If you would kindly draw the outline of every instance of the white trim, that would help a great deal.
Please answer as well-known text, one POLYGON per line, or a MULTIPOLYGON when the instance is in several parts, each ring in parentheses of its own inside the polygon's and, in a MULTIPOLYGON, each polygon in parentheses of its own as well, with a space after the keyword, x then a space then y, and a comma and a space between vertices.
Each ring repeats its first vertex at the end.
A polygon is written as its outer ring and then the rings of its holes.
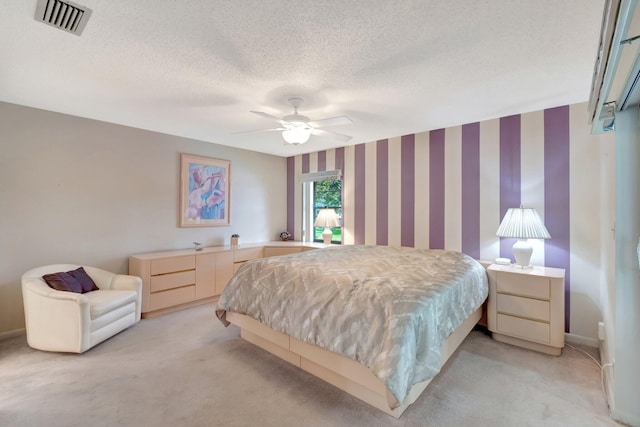
POLYGON ((313 242, 313 234, 314 228, 313 224, 314 210, 312 206, 313 200, 313 188, 312 181, 307 181, 301 183, 302 189, 302 242, 313 242))
POLYGON ((584 345, 595 348, 599 348, 599 340, 596 338, 587 337, 575 334, 565 333, 565 342, 571 344, 584 345))
POLYGON ((294 159, 294 169, 295 173, 294 188, 294 230, 289 230, 292 234, 292 238, 301 240, 303 236, 302 219, 303 188, 300 180, 300 176, 302 171, 302 156, 296 156, 294 159))
POLYGON ((636 417, 635 414, 632 414, 612 408, 611 411, 611 416, 613 420, 626 424, 633 426, 637 426, 640 425, 640 418, 636 417))

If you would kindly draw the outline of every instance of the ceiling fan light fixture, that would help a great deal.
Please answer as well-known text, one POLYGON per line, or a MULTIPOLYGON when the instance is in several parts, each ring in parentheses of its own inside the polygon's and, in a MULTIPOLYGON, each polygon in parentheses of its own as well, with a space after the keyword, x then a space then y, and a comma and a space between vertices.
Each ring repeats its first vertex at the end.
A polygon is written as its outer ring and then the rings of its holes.
MULTIPOLYGON (((345 116, 339 116, 316 120, 311 120, 306 116, 298 114, 298 109, 303 103, 303 98, 290 98, 288 101, 294 109, 294 114, 288 115, 280 118, 264 112, 258 111, 250 111, 253 113, 267 119, 277 122, 280 126, 276 128, 258 130, 249 132, 276 131, 282 131, 282 137, 288 144, 297 145, 306 143, 309 139, 311 134, 322 136, 327 136, 345 142, 351 140, 351 136, 346 135, 323 129, 325 127, 351 124, 352 120, 345 116)), ((247 132, 235 132, 236 134, 247 132)))
POLYGON ((293 145, 297 145, 305 143, 309 140, 311 132, 311 128, 304 126, 294 126, 283 131, 282 134, 283 139, 288 143, 293 145))

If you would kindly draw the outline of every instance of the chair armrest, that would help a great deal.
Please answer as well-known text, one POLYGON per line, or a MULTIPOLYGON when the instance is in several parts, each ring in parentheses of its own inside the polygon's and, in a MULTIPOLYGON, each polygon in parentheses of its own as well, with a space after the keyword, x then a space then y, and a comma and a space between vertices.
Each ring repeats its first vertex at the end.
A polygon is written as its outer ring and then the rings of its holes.
POLYGON ((135 291, 140 295, 142 291, 142 281, 141 277, 128 275, 116 274, 113 278, 111 284, 111 289, 116 290, 131 290, 135 291))
POLYGON ((89 298, 82 294, 51 289, 40 279, 24 279, 22 284, 27 340, 31 347, 49 351, 60 351, 81 353, 90 347, 90 331, 91 323, 89 298))
POLYGON ((113 277, 111 284, 111 290, 131 290, 135 291, 137 295, 136 302, 136 322, 141 319, 142 297, 142 279, 137 276, 117 274, 113 277))

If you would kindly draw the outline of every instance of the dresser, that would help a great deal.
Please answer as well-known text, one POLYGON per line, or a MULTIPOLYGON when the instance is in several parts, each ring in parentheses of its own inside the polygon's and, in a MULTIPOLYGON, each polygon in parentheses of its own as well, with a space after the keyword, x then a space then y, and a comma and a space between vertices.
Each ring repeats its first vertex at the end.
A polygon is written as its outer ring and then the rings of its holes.
POLYGON ((487 269, 489 280, 489 295, 487 307, 487 323, 494 339, 503 342, 554 355, 560 355, 564 344, 564 278, 565 272, 562 268, 536 267, 525 269, 509 265, 492 264, 487 269))
POLYGON ((143 282, 142 305, 142 317, 146 318, 205 303, 215 301, 222 292, 233 275, 243 264, 252 259, 273 256, 283 255, 321 248, 324 244, 292 242, 272 242, 249 244, 236 247, 227 246, 213 247, 206 247, 199 251, 193 249, 187 250, 168 251, 131 255, 129 259, 129 274, 141 277, 143 282))

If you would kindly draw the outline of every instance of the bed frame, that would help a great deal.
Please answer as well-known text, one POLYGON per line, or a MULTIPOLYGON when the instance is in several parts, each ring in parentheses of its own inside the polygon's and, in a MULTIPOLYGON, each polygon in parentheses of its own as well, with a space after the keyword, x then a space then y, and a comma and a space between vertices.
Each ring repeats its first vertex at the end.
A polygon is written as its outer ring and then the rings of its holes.
MULTIPOLYGON (((282 333, 274 330, 267 326, 248 316, 232 312, 226 312, 226 319, 241 329, 241 337, 247 341, 259 347, 335 386, 394 417, 399 418, 409 405, 415 402, 428 385, 431 380, 419 383, 413 386, 404 401, 395 409, 390 409, 387 396, 391 396, 386 386, 365 366, 353 360, 311 344, 306 343, 282 333)), ((441 347, 441 358, 440 367, 442 367, 482 317, 482 305, 450 335, 441 347)))

